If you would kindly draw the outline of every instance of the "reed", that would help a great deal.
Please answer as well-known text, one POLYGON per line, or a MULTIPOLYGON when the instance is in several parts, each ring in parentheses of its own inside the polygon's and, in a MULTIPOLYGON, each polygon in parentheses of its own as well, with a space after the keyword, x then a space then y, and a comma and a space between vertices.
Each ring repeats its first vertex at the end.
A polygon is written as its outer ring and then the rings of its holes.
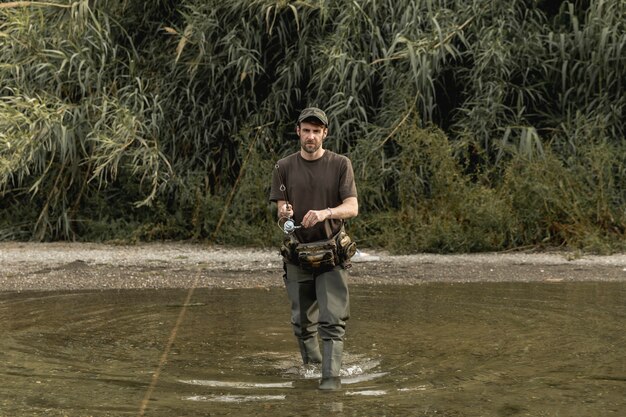
POLYGON ((0 238, 47 240, 61 239, 104 240, 196 239, 228 244, 274 245, 279 241, 267 195, 274 160, 296 150, 294 121, 300 109, 313 104, 325 108, 332 117, 327 147, 352 157, 360 194, 361 215, 348 225, 362 245, 384 246, 397 252, 502 250, 533 246, 561 246, 602 251, 620 250, 626 228, 624 158, 626 7, 620 0, 544 2, 529 0, 388 0, 338 1, 202 0, 172 1, 59 0, 44 2, 8 2, 0 6, 0 211, 0 238))

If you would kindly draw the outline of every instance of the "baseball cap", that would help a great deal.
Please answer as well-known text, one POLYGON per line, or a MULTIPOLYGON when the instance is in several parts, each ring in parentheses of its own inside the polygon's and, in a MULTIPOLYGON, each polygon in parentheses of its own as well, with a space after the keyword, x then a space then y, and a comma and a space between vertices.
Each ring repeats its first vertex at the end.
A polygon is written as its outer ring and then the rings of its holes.
POLYGON ((320 121, 323 125, 328 126, 328 119, 324 111, 316 107, 310 107, 303 109, 298 118, 298 124, 299 124, 306 119, 314 118, 320 121))

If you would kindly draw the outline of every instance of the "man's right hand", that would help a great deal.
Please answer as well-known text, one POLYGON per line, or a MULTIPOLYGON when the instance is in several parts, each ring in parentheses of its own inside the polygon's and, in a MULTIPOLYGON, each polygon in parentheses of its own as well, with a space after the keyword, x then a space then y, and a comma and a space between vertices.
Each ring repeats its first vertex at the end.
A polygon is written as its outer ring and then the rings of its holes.
POLYGON ((283 201, 278 204, 278 217, 280 218, 289 217, 287 218, 292 218, 294 213, 293 214, 293 209, 292 205, 283 201))

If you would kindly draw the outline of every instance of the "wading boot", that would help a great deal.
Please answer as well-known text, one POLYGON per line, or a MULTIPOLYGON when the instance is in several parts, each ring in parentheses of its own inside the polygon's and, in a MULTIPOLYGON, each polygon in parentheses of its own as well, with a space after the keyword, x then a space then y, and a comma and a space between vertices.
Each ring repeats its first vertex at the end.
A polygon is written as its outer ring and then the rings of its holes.
POLYGON ((340 373, 342 361, 343 347, 343 341, 327 340, 323 340, 323 347, 322 372, 322 378, 319 387, 320 390, 337 390, 341 389, 341 384, 340 373))
POLYGON ((302 358, 304 364, 318 364, 322 362, 322 356, 320 352, 317 336, 316 336, 305 339, 298 339, 299 346, 302 358))

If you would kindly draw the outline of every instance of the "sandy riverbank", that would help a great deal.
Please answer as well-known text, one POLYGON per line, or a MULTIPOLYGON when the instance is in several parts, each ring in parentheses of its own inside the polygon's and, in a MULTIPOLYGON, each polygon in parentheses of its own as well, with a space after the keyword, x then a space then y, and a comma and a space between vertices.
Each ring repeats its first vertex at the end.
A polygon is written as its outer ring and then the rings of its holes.
MULTIPOLYGON (((89 243, 40 243, 0 242, 0 291, 116 289, 145 288, 187 288, 191 286, 204 287, 242 288, 282 286, 282 263, 276 249, 233 248, 184 243, 156 243, 132 245, 113 245, 89 243)), ((413 285, 431 282, 555 282, 578 281, 626 281, 626 254, 606 256, 584 255, 558 252, 542 253, 496 253, 445 255, 424 254, 393 256, 384 252, 364 249, 369 256, 360 257, 363 262, 355 262, 350 270, 351 285, 368 284, 413 285)))

